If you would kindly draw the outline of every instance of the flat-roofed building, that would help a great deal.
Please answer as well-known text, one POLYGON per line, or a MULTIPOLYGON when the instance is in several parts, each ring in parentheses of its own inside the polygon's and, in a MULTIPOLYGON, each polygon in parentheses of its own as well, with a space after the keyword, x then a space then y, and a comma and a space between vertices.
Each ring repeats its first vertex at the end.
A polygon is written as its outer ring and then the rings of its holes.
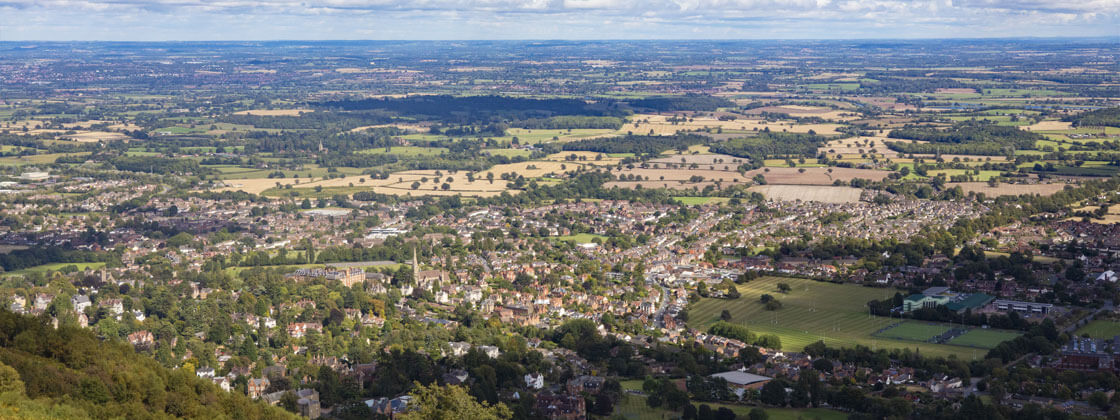
POLYGON ((1041 303, 1006 300, 1000 299, 993 302, 996 309, 1002 311, 1013 311, 1034 313, 1045 314, 1050 312, 1054 305, 1046 303, 1041 303))

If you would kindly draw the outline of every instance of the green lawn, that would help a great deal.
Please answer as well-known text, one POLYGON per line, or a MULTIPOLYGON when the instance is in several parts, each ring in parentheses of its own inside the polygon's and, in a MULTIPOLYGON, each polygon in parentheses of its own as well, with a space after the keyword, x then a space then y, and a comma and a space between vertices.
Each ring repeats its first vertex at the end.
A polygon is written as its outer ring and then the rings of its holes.
POLYGON ((753 332, 761 334, 775 334, 779 336, 784 350, 799 351, 806 345, 819 341, 838 347, 861 345, 874 348, 920 348, 922 353, 933 356, 946 356, 962 352, 960 347, 872 336, 875 332, 898 321, 883 317, 869 316, 866 302, 875 299, 881 300, 893 296, 897 290, 890 288, 871 288, 848 284, 839 284, 796 278, 764 277, 738 286, 742 297, 736 300, 716 299, 704 299, 689 307, 690 327, 704 330, 718 320, 722 310, 727 309, 732 315, 731 322, 744 325, 753 332), (783 309, 768 312, 759 301, 761 294, 770 294, 782 303, 783 309), (793 289, 788 295, 777 292, 777 283, 788 283, 793 289))
POLYGON ((914 341, 925 341, 949 331, 949 327, 942 324, 921 322, 917 321, 908 321, 875 335, 880 337, 893 338, 914 341))
POLYGON ((1005 341, 1013 339, 1021 335, 1018 332, 1010 331, 975 328, 964 334, 949 341, 949 343, 954 345, 990 349, 1005 341))
POLYGON ((1120 335, 1120 321, 1106 320, 1095 320, 1076 331, 1076 335, 1080 336, 1086 334, 1094 338, 1098 338, 1102 339, 1107 338, 1112 338, 1115 336, 1120 335))

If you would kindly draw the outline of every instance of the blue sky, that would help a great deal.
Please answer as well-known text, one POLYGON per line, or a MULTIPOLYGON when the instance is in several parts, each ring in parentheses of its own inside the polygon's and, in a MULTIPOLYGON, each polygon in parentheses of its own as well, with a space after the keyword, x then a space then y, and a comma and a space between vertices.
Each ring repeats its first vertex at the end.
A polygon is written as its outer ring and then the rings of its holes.
POLYGON ((1120 0, 617 0, 78 0, 0 0, 0 41, 27 40, 104 40, 137 41, 185 40, 478 39, 776 39, 1054 37, 1120 36, 1120 0))

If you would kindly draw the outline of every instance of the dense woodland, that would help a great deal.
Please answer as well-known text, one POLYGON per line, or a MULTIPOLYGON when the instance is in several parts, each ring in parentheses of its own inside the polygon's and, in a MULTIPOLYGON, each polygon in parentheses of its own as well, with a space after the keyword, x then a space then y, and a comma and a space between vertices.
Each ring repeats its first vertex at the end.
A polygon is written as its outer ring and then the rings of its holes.
POLYGON ((252 401, 245 395, 222 391, 208 381, 196 377, 192 364, 180 369, 168 370, 150 357, 136 354, 130 345, 116 340, 102 341, 89 330, 72 327, 54 328, 43 319, 17 315, 0 309, 0 418, 46 419, 50 418, 95 419, 122 417, 132 419, 207 418, 214 419, 282 419, 295 417, 279 408, 252 401))

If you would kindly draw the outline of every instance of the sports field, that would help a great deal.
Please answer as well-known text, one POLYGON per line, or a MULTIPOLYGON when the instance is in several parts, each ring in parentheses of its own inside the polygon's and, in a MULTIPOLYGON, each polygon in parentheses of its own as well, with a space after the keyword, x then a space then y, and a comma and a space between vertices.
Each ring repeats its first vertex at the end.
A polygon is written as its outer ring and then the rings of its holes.
MULTIPOLYGON (((757 334, 775 334, 780 337, 783 350, 799 351, 806 345, 819 341, 838 347, 861 345, 874 348, 919 348, 922 353, 931 356, 945 356, 964 353, 963 347, 872 335, 900 320, 868 315, 867 301, 884 299, 894 295, 896 288, 871 288, 848 284, 837 284, 797 278, 765 277, 738 286, 742 297, 736 300, 716 299, 704 299, 689 307, 689 326, 703 330, 718 320, 722 310, 727 309, 732 316, 732 323, 741 324, 757 334), (770 294, 782 303, 782 309, 768 312, 759 301, 761 294, 770 294), (788 283, 792 290, 787 295, 778 292, 777 283, 788 283)), ((918 328, 925 323, 915 322, 916 328, 905 327, 904 331, 910 330, 915 337, 919 335, 918 328)), ((921 334, 936 332, 931 329, 921 334)))
MULTIPOLYGON (((638 420, 647 419, 678 418, 681 413, 668 410, 663 407, 651 408, 646 403, 646 395, 631 394, 629 390, 642 390, 642 381, 638 380, 621 381, 624 398, 616 404, 613 417, 638 420)), ((845 413, 825 408, 764 408, 770 420, 798 420, 803 419, 840 420, 849 417, 845 413)), ((739 419, 746 419, 754 407, 745 405, 716 403, 708 403, 693 401, 694 405, 708 404, 714 411, 724 406, 734 411, 739 419)))
POLYGON ((893 338, 914 341, 925 341, 949 331, 950 328, 946 325, 941 324, 916 321, 907 321, 875 335, 880 337, 893 338))
POLYGON ((1018 337, 1020 333, 1012 331, 995 330, 987 329, 975 328, 962 335, 949 340, 949 344, 960 346, 973 347, 988 349, 992 348, 1005 341, 1018 337))
POLYGON ((1101 339, 1110 338, 1120 335, 1120 321, 1106 320, 1095 320, 1076 331, 1076 336, 1081 336, 1086 334, 1093 338, 1097 338, 1101 339))

